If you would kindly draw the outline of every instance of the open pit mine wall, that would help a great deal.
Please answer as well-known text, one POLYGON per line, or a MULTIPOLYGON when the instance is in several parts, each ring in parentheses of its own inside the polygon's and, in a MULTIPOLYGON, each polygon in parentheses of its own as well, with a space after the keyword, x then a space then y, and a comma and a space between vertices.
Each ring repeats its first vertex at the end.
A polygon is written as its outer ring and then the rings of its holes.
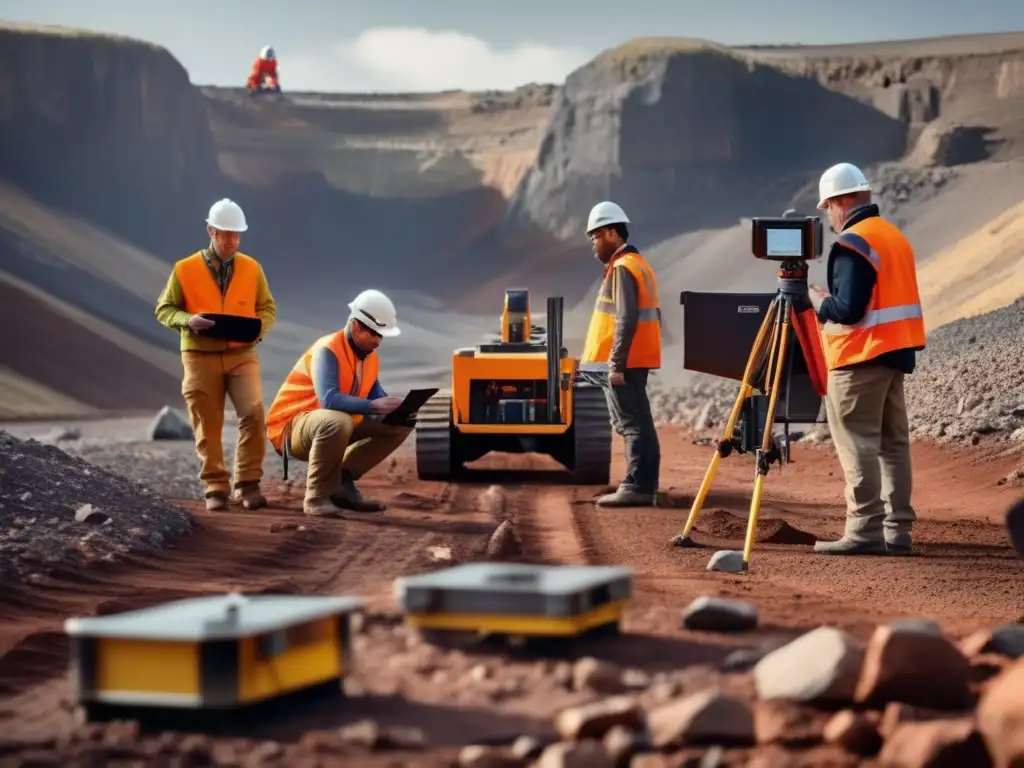
MULTIPOLYGON (((775 66, 794 75, 812 77, 827 87, 851 95, 902 121, 915 123, 928 122, 942 115, 947 108, 962 116, 965 108, 985 106, 996 109, 1024 98, 1024 40, 1018 40, 1016 44, 982 53, 943 54, 939 52, 917 55, 889 53, 871 56, 835 55, 808 56, 780 55, 772 60, 775 66)), ((983 110, 975 116, 984 119, 983 110)))
POLYGON ((701 50, 655 54, 642 58, 605 54, 571 74, 558 95, 535 167, 525 175, 514 195, 504 225, 508 232, 537 225, 559 238, 581 238, 587 211, 595 201, 611 198, 623 204, 646 243, 687 230, 730 226, 741 216, 772 215, 830 164, 844 159, 863 165, 902 158, 913 151, 918 165, 948 165, 1022 153, 1024 130, 1005 116, 1024 102, 1024 53, 1014 49, 980 55, 967 52, 927 51, 920 56, 896 55, 809 56, 800 52, 755 54, 708 46, 701 50))
POLYGON ((207 122, 204 97, 191 85, 186 69, 165 49, 138 41, 105 36, 14 28, 0 29, 0 175, 47 204, 92 221, 169 260, 194 244, 212 197, 220 192, 220 174, 214 142, 207 122))
POLYGON ((915 164, 951 166, 990 159, 1003 160, 1024 156, 1024 123, 1019 118, 1024 112, 1024 43, 1019 36, 1001 49, 995 44, 987 53, 912 55, 892 53, 874 56, 781 57, 772 63, 798 76, 813 77, 827 87, 847 94, 909 125, 913 152, 910 161, 915 164))
POLYGON ((844 158, 864 165, 899 156, 906 150, 906 124, 858 101, 828 89, 809 77, 796 77, 725 51, 709 48, 693 52, 657 55, 644 59, 603 61, 601 57, 571 74, 556 101, 535 168, 525 176, 514 196, 506 224, 512 227, 536 224, 560 238, 582 237, 588 207, 603 198, 621 202, 644 240, 689 229, 732 226, 740 216, 782 214, 775 208, 806 181, 806 173, 844 158))
MULTIPOLYGON (((500 193, 485 187, 422 200, 373 198, 335 188, 317 168, 299 167, 266 186, 227 176, 219 163, 219 148, 210 126, 209 101, 175 57, 162 47, 135 40, 72 30, 0 24, 0 183, 12 184, 49 207, 101 227, 169 264, 205 244, 204 221, 212 201, 229 196, 242 204, 250 224, 241 248, 261 259, 277 299, 286 308, 310 298, 337 312, 339 285, 345 294, 379 280, 382 270, 401 275, 405 283, 391 288, 422 287, 450 265, 461 276, 459 259, 491 233, 475 233, 466 244, 454 238, 482 208, 498 223, 504 210, 500 193), (485 208, 496 197, 502 206, 495 214, 485 208)), ((92 313, 104 316, 104 307, 115 307, 133 333, 170 350, 178 340, 154 322, 152 305, 160 286, 155 287, 152 300, 128 297, 102 278, 39 258, 24 258, 35 250, 33 243, 0 226, 0 268, 92 313)))

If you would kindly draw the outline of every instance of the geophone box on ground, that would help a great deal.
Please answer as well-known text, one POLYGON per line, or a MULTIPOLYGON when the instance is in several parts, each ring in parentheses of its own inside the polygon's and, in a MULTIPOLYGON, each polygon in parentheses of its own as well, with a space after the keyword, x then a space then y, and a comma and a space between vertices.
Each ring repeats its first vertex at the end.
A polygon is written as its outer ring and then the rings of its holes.
POLYGON ((631 591, 632 568, 613 566, 538 565, 513 563, 471 563, 417 576, 398 578, 396 582, 396 596, 409 624, 423 630, 464 632, 469 631, 501 635, 551 637, 576 635, 599 628, 617 628, 631 591))
POLYGON ((228 710, 339 682, 350 666, 350 613, 363 607, 362 599, 342 596, 242 595, 234 593, 175 601, 158 606, 108 616, 67 619, 65 629, 71 640, 71 681, 75 703, 84 706, 87 718, 117 716, 117 710, 202 710, 228 710))

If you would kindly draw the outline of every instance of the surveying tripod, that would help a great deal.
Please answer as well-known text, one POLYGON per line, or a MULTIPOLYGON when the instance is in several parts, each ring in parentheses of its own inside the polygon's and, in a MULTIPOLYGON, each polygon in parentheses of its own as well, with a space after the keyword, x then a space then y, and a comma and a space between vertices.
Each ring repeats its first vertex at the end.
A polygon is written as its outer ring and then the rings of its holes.
MULTIPOLYGON (((755 372, 763 369, 764 393, 769 397, 760 446, 755 451, 755 478, 743 553, 743 570, 748 569, 754 542, 764 481, 773 460, 781 463, 781 453, 773 438, 776 405, 787 364, 794 332, 793 323, 795 314, 810 306, 808 291, 808 266, 805 260, 782 261, 778 273, 778 290, 768 308, 748 356, 739 392, 693 503, 683 531, 671 540, 674 547, 696 547, 690 536, 718 469, 721 459, 727 457, 738 444, 734 433, 745 402, 755 389, 753 380, 755 372)), ((749 428, 756 429, 756 411, 749 412, 749 428)), ((789 444, 786 448, 788 458, 789 444)))

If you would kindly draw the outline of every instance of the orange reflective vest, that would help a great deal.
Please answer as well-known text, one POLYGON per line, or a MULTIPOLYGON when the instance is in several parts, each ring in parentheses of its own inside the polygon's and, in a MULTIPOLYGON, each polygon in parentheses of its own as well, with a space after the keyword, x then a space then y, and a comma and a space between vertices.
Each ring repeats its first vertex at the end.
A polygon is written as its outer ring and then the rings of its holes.
POLYGON ((661 318, 656 279, 653 270, 643 257, 633 248, 629 247, 611 261, 606 268, 592 315, 580 362, 608 362, 613 343, 616 312, 615 296, 618 288, 619 270, 628 270, 635 280, 638 290, 638 314, 636 331, 629 349, 626 364, 627 368, 660 368, 662 351, 661 332, 661 318))
MULTIPOLYGON (((260 268, 258 262, 243 253, 236 253, 233 259, 233 272, 226 293, 222 294, 216 279, 205 260, 202 252, 197 252, 175 263, 174 271, 182 290, 185 302, 184 309, 191 314, 226 314, 257 319, 256 302, 259 288, 260 268)), ((226 341, 229 348, 251 346, 251 343, 226 341)))
POLYGON ((827 321, 822 327, 822 338, 827 366, 830 370, 866 361, 885 353, 908 348, 924 348, 926 337, 916 275, 915 257, 912 247, 896 226, 875 215, 863 220, 841 233, 837 242, 865 258, 876 270, 876 282, 864 317, 856 324, 846 326, 827 321))
MULTIPOLYGON (((340 391, 353 396, 364 398, 368 396, 379 374, 379 358, 375 350, 361 360, 357 357, 346 336, 346 330, 342 330, 318 338, 297 361, 283 383, 268 412, 266 420, 268 438, 278 452, 282 452, 283 438, 286 428, 296 416, 322 407, 315 393, 311 370, 312 358, 317 349, 325 345, 332 351, 338 361, 338 378, 340 391)), ((354 423, 359 424, 364 417, 359 414, 351 414, 354 423)))

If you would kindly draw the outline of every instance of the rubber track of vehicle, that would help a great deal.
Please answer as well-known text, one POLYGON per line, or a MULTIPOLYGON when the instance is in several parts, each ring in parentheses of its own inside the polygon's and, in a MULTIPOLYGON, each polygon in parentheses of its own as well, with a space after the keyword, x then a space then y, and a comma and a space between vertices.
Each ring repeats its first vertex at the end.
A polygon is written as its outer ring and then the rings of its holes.
POLYGON ((416 464, 419 477, 424 480, 448 480, 452 473, 450 425, 451 419, 451 395, 438 393, 422 406, 417 414, 415 434, 416 464))
POLYGON ((574 388, 574 447, 576 458, 576 468, 572 474, 574 481, 583 484, 608 484, 610 475, 612 431, 606 398, 603 389, 589 384, 577 384, 574 388))

